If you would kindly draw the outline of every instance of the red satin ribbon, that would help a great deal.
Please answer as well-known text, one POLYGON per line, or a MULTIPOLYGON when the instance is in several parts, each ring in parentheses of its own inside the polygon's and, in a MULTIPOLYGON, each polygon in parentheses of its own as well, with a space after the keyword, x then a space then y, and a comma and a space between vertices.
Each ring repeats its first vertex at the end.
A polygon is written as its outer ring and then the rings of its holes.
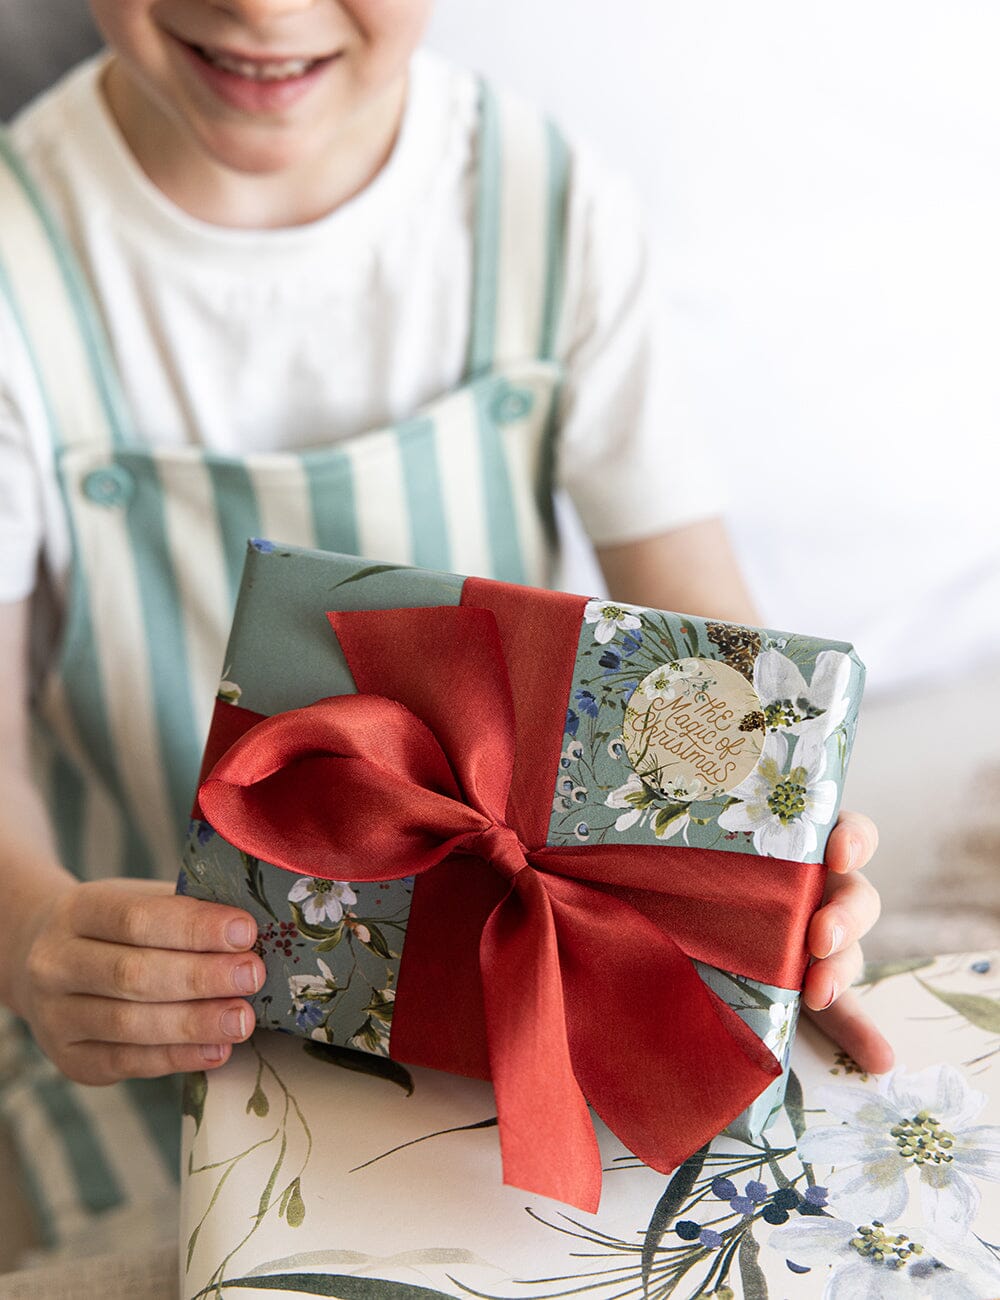
POLYGON ((545 845, 583 604, 579 598, 549 593, 525 601, 523 590, 469 579, 461 607, 329 614, 359 691, 266 719, 222 703, 206 763, 216 761, 200 790, 201 813, 226 839, 248 853, 293 872, 354 882, 417 876, 397 988, 390 1051, 400 1061, 494 1080, 505 1182, 594 1211, 600 1199, 601 1162, 587 1101, 630 1150, 657 1170, 670 1171, 739 1114, 780 1071, 773 1056, 743 1022, 697 977, 691 958, 785 987, 799 988, 806 964, 805 930, 823 892, 822 866, 682 847, 592 844, 568 847, 545 845))

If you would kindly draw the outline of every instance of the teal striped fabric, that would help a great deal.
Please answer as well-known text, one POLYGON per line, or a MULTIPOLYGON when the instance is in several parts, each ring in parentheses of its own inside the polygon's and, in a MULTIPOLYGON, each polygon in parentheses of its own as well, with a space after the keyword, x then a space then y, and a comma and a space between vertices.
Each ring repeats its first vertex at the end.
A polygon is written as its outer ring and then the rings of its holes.
MULTIPOLYGON (((39 702, 36 738, 63 858, 83 878, 117 873, 175 879, 203 744, 218 681, 247 539, 254 537, 543 586, 549 579, 553 554, 550 505, 555 419, 560 373, 554 354, 563 272, 563 236, 568 157, 560 136, 530 109, 482 88, 470 341, 464 384, 400 424, 307 451, 229 458, 193 449, 149 449, 125 417, 106 341, 70 251, 5 141, 0 166, 0 288, 15 308, 49 412, 59 478, 73 545, 73 567, 63 644, 39 702)), ((128 1170, 106 1145, 111 1130, 94 1110, 94 1092, 68 1084, 26 1047, 21 1076, 6 1088, 0 1106, 18 1121, 22 1153, 36 1165, 31 1177, 53 1241, 66 1235, 58 1220, 108 1211, 135 1195, 177 1149, 177 1111, 160 1084, 135 1083, 104 1090, 131 1136, 128 1170), (62 1200, 52 1192, 51 1169, 60 1169, 71 1195, 62 1200)))
POLYGON ((6 1016, 0 1026, 4 1067, 0 1081, 0 1117, 11 1128, 26 1192, 35 1208, 43 1244, 50 1246, 84 1245, 96 1217, 110 1224, 136 1222, 135 1207, 140 1201, 148 1206, 169 1207, 177 1196, 180 1095, 179 1077, 132 1081, 114 1088, 92 1089, 67 1081, 33 1044, 25 1029, 6 1016))

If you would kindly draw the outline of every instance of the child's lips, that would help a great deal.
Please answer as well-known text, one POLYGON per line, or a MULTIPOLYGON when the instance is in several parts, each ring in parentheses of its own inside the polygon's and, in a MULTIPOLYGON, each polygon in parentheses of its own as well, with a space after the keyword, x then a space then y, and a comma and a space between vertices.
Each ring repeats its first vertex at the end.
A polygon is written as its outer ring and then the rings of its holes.
POLYGON ((201 81, 219 98, 232 107, 244 112, 271 112, 286 108, 307 93, 330 65, 339 57, 339 52, 317 56, 276 54, 272 55, 251 54, 195 44, 178 37, 178 42, 188 62, 200 75, 201 81))

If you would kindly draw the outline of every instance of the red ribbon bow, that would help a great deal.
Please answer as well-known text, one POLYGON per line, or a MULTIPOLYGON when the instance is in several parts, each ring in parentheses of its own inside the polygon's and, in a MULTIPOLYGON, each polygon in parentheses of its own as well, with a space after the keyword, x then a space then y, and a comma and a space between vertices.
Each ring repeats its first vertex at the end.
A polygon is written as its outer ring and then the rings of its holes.
POLYGON ((266 719, 232 707, 209 749, 228 747, 199 790, 203 816, 239 849, 295 873, 357 882, 416 877, 395 1002, 389 1052, 397 1060, 494 1080, 505 1182, 594 1211, 599 1203, 602 1164, 587 1102, 640 1160, 666 1173, 723 1128, 780 1073, 775 1057, 699 978, 690 958, 796 989, 806 968, 805 931, 823 888, 822 866, 682 847, 613 844, 545 845, 584 601, 576 597, 537 593, 469 578, 459 607, 328 614, 360 694, 337 697, 266 719))

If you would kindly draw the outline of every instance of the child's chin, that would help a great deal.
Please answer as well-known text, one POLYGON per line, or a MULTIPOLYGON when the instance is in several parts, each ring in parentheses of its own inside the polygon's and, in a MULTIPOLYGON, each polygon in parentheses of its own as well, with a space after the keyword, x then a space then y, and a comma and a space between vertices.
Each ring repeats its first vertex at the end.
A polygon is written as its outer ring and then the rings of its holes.
POLYGON ((215 162, 231 171, 249 176, 262 177, 292 172, 304 163, 305 157, 300 140, 285 137, 280 128, 260 128, 213 131, 211 138, 203 142, 215 162))

